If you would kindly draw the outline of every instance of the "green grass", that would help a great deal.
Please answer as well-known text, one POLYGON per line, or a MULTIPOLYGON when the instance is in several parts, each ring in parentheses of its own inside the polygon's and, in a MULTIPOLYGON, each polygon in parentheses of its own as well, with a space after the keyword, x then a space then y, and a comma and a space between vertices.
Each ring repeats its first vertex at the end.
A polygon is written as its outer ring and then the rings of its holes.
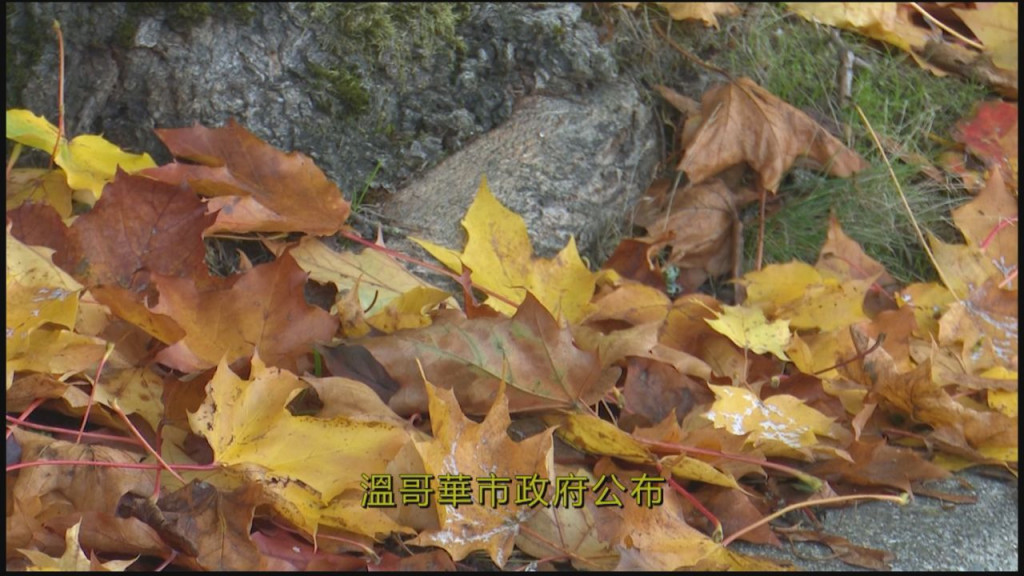
MULTIPOLYGON (((670 21, 662 11, 644 4, 635 12, 621 12, 617 30, 619 59, 628 61, 629 72, 649 84, 666 84, 696 99, 711 84, 725 79, 689 63, 650 30, 653 24, 669 30, 673 39, 693 54, 737 77, 746 75, 789 104, 804 111, 868 161, 872 167, 851 179, 835 179, 809 170, 794 169, 784 178, 765 224, 764 252, 766 263, 800 260, 814 262, 825 238, 829 214, 834 212, 847 234, 859 242, 868 254, 881 262, 894 277, 903 282, 936 279, 936 275, 921 246, 905 208, 868 131, 853 106, 844 106, 839 102, 836 78, 840 54, 831 28, 810 23, 772 4, 751 4, 739 17, 721 18, 721 30, 706 29, 699 23, 670 21)), ((904 153, 934 159, 957 120, 968 114, 974 105, 989 95, 985 88, 953 76, 940 78, 921 68, 905 53, 849 32, 839 32, 840 39, 871 68, 857 68, 850 101, 860 106, 883 142, 915 218, 923 228, 950 242, 958 238, 950 222, 950 210, 967 199, 958 181, 938 182, 925 178, 919 169, 896 156, 897 147, 904 153)), ((756 206, 744 210, 745 269, 751 269, 757 244, 758 219, 756 206)), ((664 120, 669 143, 677 141, 668 116, 664 120)))

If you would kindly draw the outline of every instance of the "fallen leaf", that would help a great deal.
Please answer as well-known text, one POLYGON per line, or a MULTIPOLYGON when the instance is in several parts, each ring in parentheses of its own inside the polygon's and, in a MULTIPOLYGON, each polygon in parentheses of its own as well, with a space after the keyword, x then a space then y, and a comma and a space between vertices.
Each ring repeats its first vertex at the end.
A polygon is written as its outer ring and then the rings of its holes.
POLYGON ((729 2, 658 2, 654 4, 664 8, 673 20, 700 20, 707 26, 719 28, 717 15, 730 16, 738 15, 740 11, 736 4, 729 2))
POLYGON ((59 170, 31 169, 13 169, 7 181, 7 197, 6 206, 8 213, 13 209, 26 204, 43 204, 54 208, 62 219, 68 219, 72 214, 72 191, 67 183, 63 172, 59 170))
MULTIPOLYGON (((394 258, 378 250, 366 249, 359 253, 345 252, 340 253, 332 250, 320 240, 306 236, 289 252, 301 268, 310 273, 310 279, 320 283, 330 283, 335 285, 339 291, 356 290, 361 308, 368 319, 383 312, 391 302, 414 289, 421 288, 441 292, 426 282, 410 273, 394 258)), ((454 299, 445 300, 452 308, 459 308, 454 299)))
POLYGON ((64 554, 59 558, 54 558, 40 552, 33 550, 20 549, 19 552, 26 556, 32 563, 32 568, 38 571, 82 572, 102 569, 102 571, 120 572, 125 571, 127 567, 134 563, 136 559, 126 560, 114 560, 100 564, 97 560, 95 563, 85 556, 84 552, 79 544, 79 536, 81 521, 66 531, 66 546, 64 554))
POLYGON ((594 454, 613 457, 636 463, 650 463, 653 457, 647 448, 615 425, 590 414, 578 413, 544 416, 545 423, 556 428, 557 435, 570 445, 582 451, 594 454))
POLYGON ((788 320, 791 328, 799 330, 817 328, 826 332, 837 330, 866 319, 863 307, 864 298, 875 281, 873 276, 858 280, 838 278, 804 263, 795 261, 785 264, 769 265, 759 271, 749 272, 739 281, 747 287, 747 299, 744 305, 760 307, 771 318, 788 320))
POLYGON ((208 205, 210 213, 218 211, 216 222, 205 232, 301 232, 318 235, 332 235, 343 227, 351 209, 340 191, 307 156, 294 152, 285 154, 263 141, 230 119, 226 127, 210 129, 197 125, 189 128, 156 130, 157 134, 175 157, 193 162, 199 165, 173 163, 145 171, 146 176, 176 185, 187 182, 192 189, 205 196, 213 196, 208 205))
POLYGON ((761 309, 741 306, 722 306, 722 312, 716 312, 717 318, 705 321, 718 332, 724 335, 740 348, 748 349, 757 354, 770 353, 784 361, 789 361, 784 349, 789 343, 791 336, 788 320, 767 321, 761 309))
POLYGON ((326 419, 292 415, 287 409, 288 401, 305 385, 291 372, 265 366, 258 356, 253 356, 250 379, 238 378, 223 361, 207 387, 207 398, 197 411, 188 415, 192 430, 206 438, 214 452, 216 463, 258 485, 275 510, 309 535, 315 534, 320 523, 375 538, 408 530, 392 521, 381 509, 360 507, 362 475, 383 474, 387 463, 411 437, 405 429, 386 422, 360 422, 341 417, 326 419))
MULTIPOLYGON (((999 171, 993 171, 984 189, 971 201, 953 210, 952 214, 954 223, 963 234, 969 246, 980 251, 991 260, 994 267, 1002 274, 1002 278, 1009 278, 1018 271, 1018 224, 1014 221, 1018 215, 1018 200, 1004 184, 999 171)), ((1018 279, 1014 277, 1007 285, 1012 291, 1018 288, 1018 279)))
POLYGON ((427 379, 454 390, 465 413, 480 415, 489 410, 501 381, 507 382, 509 387, 509 404, 512 411, 567 408, 594 404, 613 386, 619 372, 617 368, 602 369, 595 353, 577 348, 568 329, 560 327, 548 311, 530 295, 513 318, 448 318, 439 316, 431 326, 412 331, 398 332, 386 337, 366 339, 358 343, 367 348, 402 388, 390 401, 390 407, 402 415, 426 411, 427 397, 417 360, 421 363, 427 379))
POLYGON ((68 250, 55 255, 55 261, 78 278, 85 286, 112 285, 141 292, 146 289, 145 272, 188 279, 202 286, 206 284, 209 274, 205 261, 206 250, 202 238, 202 232, 214 219, 204 214, 204 206, 195 196, 179 188, 143 177, 119 172, 104 194, 91 211, 78 217, 71 226, 68 250))
MULTIPOLYGON (((594 495, 589 492, 585 495, 586 506, 578 507, 543 507, 525 523, 516 540, 516 546, 522 551, 537 558, 568 557, 576 570, 612 570, 618 561, 618 555, 605 543, 598 538, 598 532, 593 512, 592 500, 594 495)), ((570 475, 587 478, 590 486, 595 481, 587 470, 582 468, 574 469, 556 466, 557 477, 566 477, 570 475)))
POLYGON ((691 182, 697 184, 733 166, 745 162, 757 173, 762 187, 774 193, 784 175, 799 157, 806 157, 833 176, 846 177, 867 167, 867 163, 805 114, 774 96, 746 77, 706 92, 702 100, 703 123, 692 140, 685 143, 686 151, 677 169, 685 171, 691 182))
POLYGON ((835 3, 810 2, 787 4, 788 9, 808 20, 855 31, 865 36, 888 43, 913 54, 913 48, 923 48, 933 35, 924 28, 913 24, 912 19, 913 10, 907 6, 896 3, 835 3))
POLYGON ((275 261, 255 267, 245 274, 226 280, 213 289, 200 291, 190 279, 154 275, 154 283, 159 290, 160 302, 150 310, 170 317, 187 332, 182 340, 163 350, 156 356, 159 362, 183 372, 193 372, 213 367, 224 357, 230 362, 253 354, 254 349, 272 365, 294 370, 300 357, 310 354, 315 343, 329 341, 337 328, 337 320, 322 310, 306 304, 303 293, 306 276, 290 256, 284 255, 275 261))
POLYGON ((985 53, 990 55, 994 64, 998 67, 1016 72, 1018 68, 1018 4, 1009 2, 999 2, 985 5, 979 4, 972 9, 952 7, 952 11, 957 14, 983 44, 985 53))
MULTIPOLYGON (((735 570, 779 570, 779 566, 767 561, 744 556, 729 550, 686 523, 679 498, 673 490, 664 490, 663 504, 649 508, 640 506, 629 496, 613 488, 624 505, 621 509, 616 507, 597 507, 594 514, 603 540, 608 541, 621 556, 616 571, 654 571, 687 569, 704 571, 735 570)), ((601 469, 595 469, 595 473, 615 473, 618 478, 629 478, 641 475, 609 466, 601 469)))
POLYGON ((748 390, 727 386, 709 385, 717 399, 706 415, 717 427, 736 435, 749 435, 748 442, 764 451, 765 455, 806 459, 810 457, 812 450, 820 448, 817 437, 834 435, 832 419, 805 405, 801 399, 788 395, 778 394, 762 400, 748 390))
MULTIPOLYGON (((959 121, 953 131, 953 136, 955 140, 964 144, 968 152, 980 159, 986 166, 997 169, 1002 176, 1002 182, 1015 191, 1018 186, 1018 106, 1014 103, 997 101, 980 103, 970 118, 959 121)), ((1017 5, 1012 4, 1015 11, 1017 5)))
POLYGON ((463 414, 452 391, 435 387, 427 381, 425 385, 429 399, 430 420, 434 438, 416 442, 427 473, 438 478, 463 476, 477 485, 480 491, 475 494, 470 490, 469 501, 461 504, 437 502, 439 529, 423 532, 408 543, 416 545, 432 545, 442 547, 458 562, 475 550, 485 550, 497 566, 502 569, 510 557, 521 525, 537 512, 536 508, 518 500, 518 495, 514 496, 511 481, 521 476, 551 479, 553 472, 553 447, 551 429, 516 443, 505 432, 511 422, 504 385, 500 386, 493 405, 482 422, 477 424, 463 414), (481 483, 486 477, 510 480, 508 484, 497 483, 489 498, 481 483))
POLYGON ((695 292, 707 278, 721 276, 732 270, 736 251, 736 236, 734 227, 739 224, 735 213, 744 200, 738 200, 735 195, 720 179, 714 178, 678 190, 675 198, 671 199, 667 190, 657 198, 648 197, 651 201, 641 210, 637 211, 636 223, 646 228, 651 238, 653 248, 670 247, 671 251, 665 259, 665 265, 674 265, 685 273, 678 283, 685 292, 695 292))
POLYGON ((912 484, 921 481, 947 478, 950 474, 940 467, 927 461, 910 449, 888 445, 883 438, 862 439, 852 443, 847 449, 853 461, 834 459, 817 463, 810 469, 811 473, 835 485, 840 480, 864 487, 891 487, 907 493, 912 493, 912 484))
POLYGON ((6 240, 6 388, 12 386, 14 371, 25 370, 60 374, 84 370, 97 366, 106 349, 105 343, 101 340, 73 332, 78 309, 79 293, 83 287, 51 261, 52 253, 48 248, 27 246, 12 236, 8 229, 6 240))
POLYGON ((6 130, 7 138, 50 154, 56 150, 54 162, 64 170, 70 189, 88 191, 85 195, 76 195, 76 199, 91 205, 102 196, 104 186, 113 179, 118 168, 131 174, 156 165, 148 154, 135 155, 126 153, 100 136, 92 135, 80 135, 68 142, 62 135, 58 145, 58 129, 41 116, 35 115, 29 111, 8 109, 6 113, 6 130))
POLYGON ((472 271, 470 277, 474 284, 497 293, 511 301, 512 305, 494 298, 488 298, 487 304, 503 314, 511 315, 529 292, 553 315, 565 317, 571 323, 576 323, 588 312, 595 285, 595 275, 590 272, 579 256, 573 238, 554 259, 534 258, 532 246, 523 219, 500 204, 490 192, 486 178, 482 178, 478 193, 462 222, 468 238, 462 254, 415 237, 409 237, 450 269, 461 275, 464 265, 472 271))

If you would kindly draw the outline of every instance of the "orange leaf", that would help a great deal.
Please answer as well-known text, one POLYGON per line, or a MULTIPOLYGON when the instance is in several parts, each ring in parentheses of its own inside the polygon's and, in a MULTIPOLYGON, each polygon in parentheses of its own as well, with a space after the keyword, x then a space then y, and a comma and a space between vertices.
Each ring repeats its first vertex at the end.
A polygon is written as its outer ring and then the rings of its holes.
POLYGON ((330 316, 323 310, 307 304, 304 297, 306 275, 287 253, 273 262, 258 266, 241 276, 230 279, 207 291, 201 291, 188 279, 153 276, 160 293, 160 302, 150 310, 170 317, 187 332, 184 339, 159 353, 157 360, 184 373, 215 367, 223 356, 230 362, 252 355, 255 348, 269 365, 295 370, 299 358, 310 353, 314 343, 330 340, 337 328, 337 319, 330 316))
MULTIPOLYGON (((484 477, 507 478, 511 482, 518 476, 537 477, 550 480, 553 473, 552 429, 515 443, 506 431, 511 422, 503 383, 499 388, 495 399, 483 422, 478 424, 464 416, 452 391, 436 387, 426 382, 433 439, 415 442, 428 474, 457 476, 463 475, 476 485, 484 477)), ((438 502, 437 510, 440 529, 423 532, 409 543, 444 547, 457 562, 476 550, 485 550, 499 567, 503 567, 511 554, 520 525, 536 513, 538 508, 516 502, 511 483, 491 494, 494 499, 481 497, 481 492, 470 490, 470 502, 460 504, 438 502), (499 494, 504 494, 504 503, 499 498, 499 494)))
POLYGON ((158 135, 175 157, 195 162, 199 166, 174 163, 145 171, 147 176, 175 184, 186 182, 201 195, 217 197, 210 201, 210 212, 220 210, 216 222, 206 232, 289 232, 298 231, 319 235, 333 234, 342 228, 350 210, 340 191, 307 156, 294 152, 286 154, 262 141, 232 120, 225 127, 210 129, 198 125, 190 128, 156 130, 158 135))

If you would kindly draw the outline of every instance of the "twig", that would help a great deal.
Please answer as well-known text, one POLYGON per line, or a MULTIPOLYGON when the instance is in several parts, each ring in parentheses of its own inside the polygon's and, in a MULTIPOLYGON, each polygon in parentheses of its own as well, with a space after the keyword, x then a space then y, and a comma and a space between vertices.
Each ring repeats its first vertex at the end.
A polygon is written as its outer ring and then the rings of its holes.
POLYGON ((687 50, 679 45, 670 37, 656 24, 651 24, 652 29, 660 36, 674 49, 687 59, 706 69, 719 74, 731 81, 735 80, 729 72, 714 65, 707 63, 691 53, 687 50))
POLYGON ((756 256, 754 266, 755 270, 760 271, 762 268, 763 261, 766 212, 767 191, 759 181, 756 184, 760 197, 759 223, 758 230, 758 236, 756 256))
POLYGON ((52 168, 54 161, 65 133, 64 92, 65 66, 64 41, 59 21, 54 20, 53 25, 53 29, 57 36, 59 52, 58 108, 58 132, 56 141, 50 159, 50 168, 52 168))

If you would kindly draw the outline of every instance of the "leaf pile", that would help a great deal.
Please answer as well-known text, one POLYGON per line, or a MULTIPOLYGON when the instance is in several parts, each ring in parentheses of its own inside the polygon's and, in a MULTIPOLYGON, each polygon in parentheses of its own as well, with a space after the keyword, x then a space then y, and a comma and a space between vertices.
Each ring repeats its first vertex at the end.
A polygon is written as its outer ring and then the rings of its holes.
MULTIPOLYGON (((275 150, 236 124, 157 131, 178 160, 158 168, 104 144, 82 148, 60 142, 55 171, 15 169, 7 184, 7 367, 8 443, 7 557, 9 565, 74 569, 98 566, 100 557, 138 558, 136 566, 221 570, 447 569, 478 551, 502 568, 520 566, 529 555, 585 569, 771 569, 780 567, 726 548, 735 533, 752 542, 779 543, 763 519, 778 506, 855 492, 899 492, 969 465, 1017 466, 1017 201, 1006 163, 994 162, 977 197, 953 213, 966 244, 930 243, 945 282, 899 286, 833 221, 817 262, 773 265, 739 278, 747 299, 733 306, 700 294, 666 296, 660 250, 666 247, 692 287, 729 269, 735 245, 699 213, 723 215, 724 229, 751 195, 729 173, 749 169, 757 186, 774 193, 783 174, 800 159, 842 178, 868 164, 807 117, 745 78, 711 90, 692 112, 681 165, 691 182, 671 200, 665 189, 651 191, 642 220, 651 236, 625 240, 602 270, 589 271, 571 242, 554 260, 535 258, 522 220, 495 201, 484 181, 463 222, 469 240, 461 251, 421 242, 466 288, 465 310, 448 294, 409 274, 385 245, 337 253, 316 237, 346 232, 349 204, 307 157, 275 150), (220 233, 304 233, 264 240, 277 258, 222 279, 207 272, 203 238, 220 233), (334 302, 314 307, 304 295, 315 284, 335 292, 334 302), (93 198, 91 210, 76 216, 68 207, 79 198, 93 198)), ((57 135, 46 122, 24 111, 8 111, 8 138, 51 152, 57 135)), ((975 124, 965 123, 961 138, 971 150, 985 151, 975 124)))

